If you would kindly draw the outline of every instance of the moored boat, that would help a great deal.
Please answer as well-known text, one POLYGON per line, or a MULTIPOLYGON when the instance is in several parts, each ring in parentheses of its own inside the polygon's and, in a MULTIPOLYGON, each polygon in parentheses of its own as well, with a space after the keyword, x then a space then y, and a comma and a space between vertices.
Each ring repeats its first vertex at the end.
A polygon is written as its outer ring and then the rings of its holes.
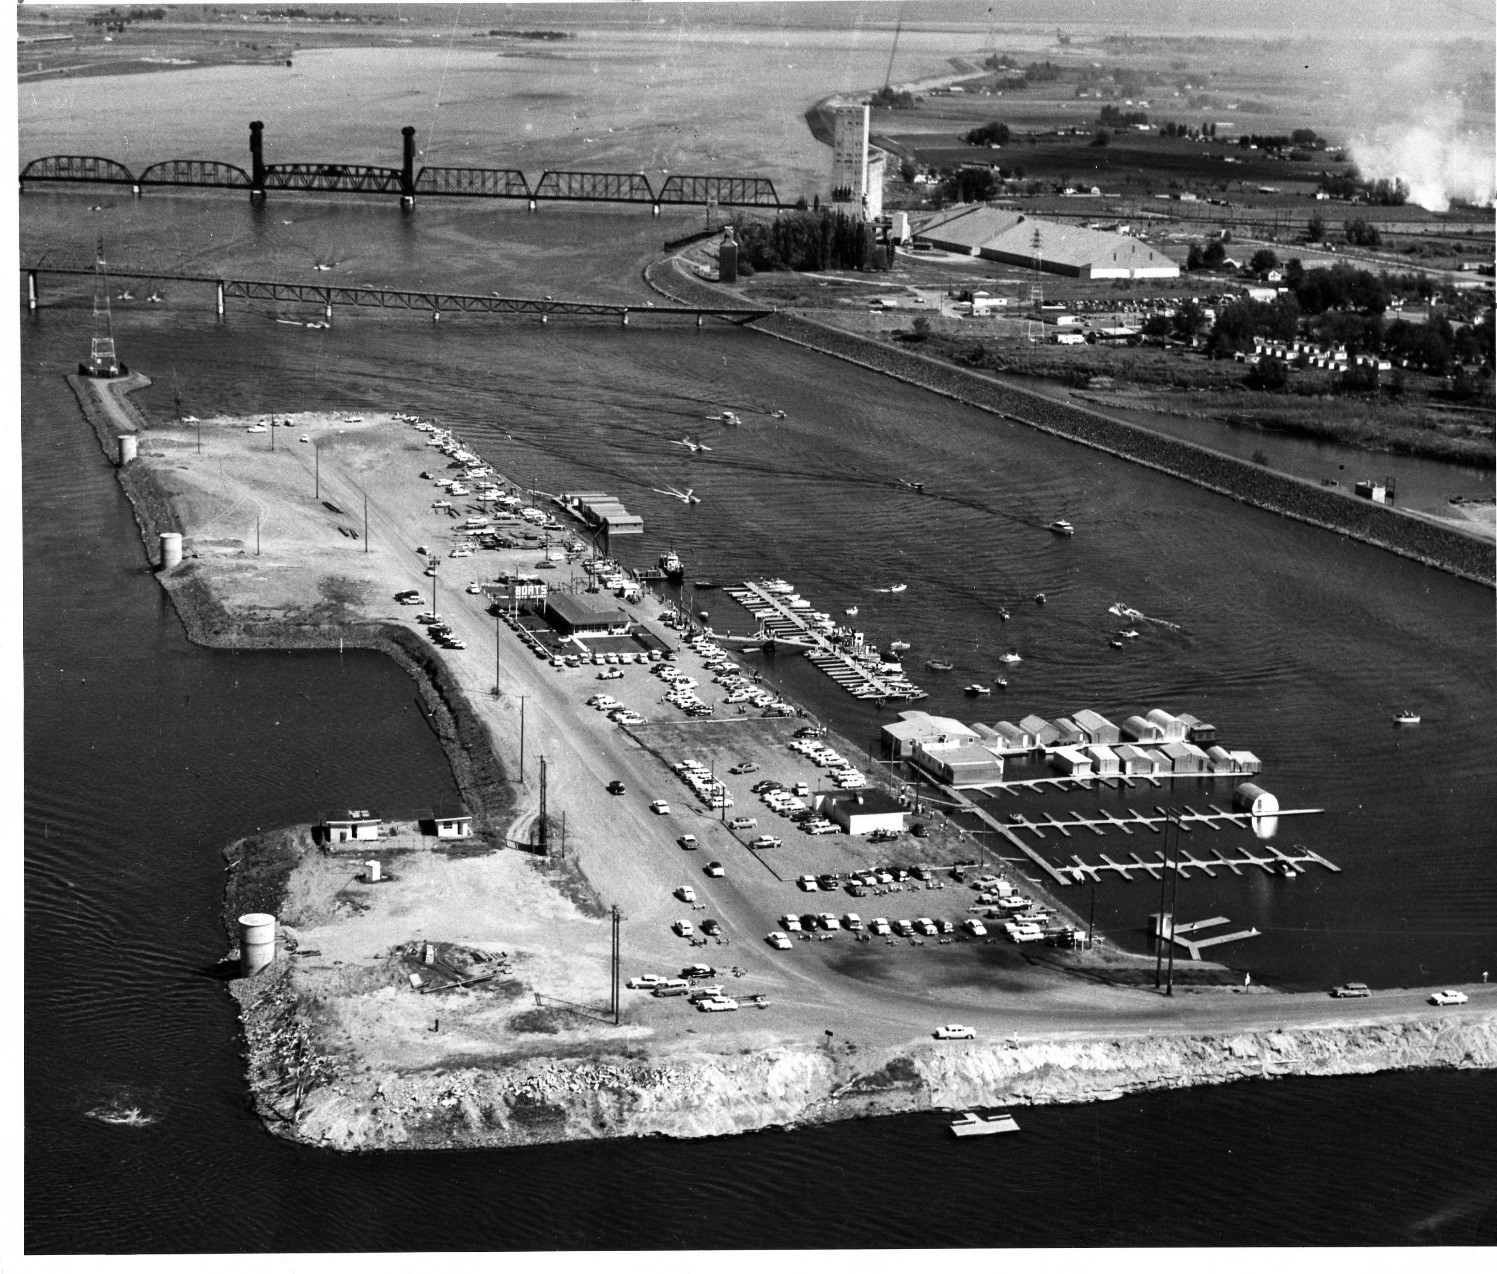
POLYGON ((1419 724, 1421 720, 1420 715, 1407 710, 1403 710, 1396 714, 1394 720, 1396 724, 1406 725, 1419 724))
POLYGON ((681 559, 673 549, 661 555, 658 560, 660 569, 668 580, 679 582, 684 574, 684 566, 681 559))
POLYGON ((1017 651, 1010 650, 999 657, 1001 663, 1012 665, 1021 662, 1022 658, 1017 651))
POLYGON ((932 659, 925 661, 925 668, 936 671, 949 671, 954 667, 954 663, 932 659))
POLYGON ((965 692, 968 696, 975 697, 989 697, 991 693, 990 687, 975 683, 965 687, 965 692))
POLYGON ((1063 519, 1058 519, 1050 524, 1049 528, 1053 533, 1063 536, 1071 536, 1075 534, 1074 527, 1069 522, 1063 519))

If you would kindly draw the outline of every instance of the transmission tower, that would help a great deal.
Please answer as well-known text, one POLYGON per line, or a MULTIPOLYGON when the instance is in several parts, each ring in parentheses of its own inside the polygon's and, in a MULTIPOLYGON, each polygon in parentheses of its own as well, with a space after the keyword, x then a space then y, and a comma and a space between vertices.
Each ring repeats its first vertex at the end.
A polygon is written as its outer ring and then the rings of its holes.
POLYGON ((112 377, 120 375, 122 370, 117 360, 113 330, 103 242, 100 236, 97 245, 95 268, 95 287, 93 305, 94 329, 91 341, 91 355, 89 364, 79 369, 87 374, 98 377, 112 377))

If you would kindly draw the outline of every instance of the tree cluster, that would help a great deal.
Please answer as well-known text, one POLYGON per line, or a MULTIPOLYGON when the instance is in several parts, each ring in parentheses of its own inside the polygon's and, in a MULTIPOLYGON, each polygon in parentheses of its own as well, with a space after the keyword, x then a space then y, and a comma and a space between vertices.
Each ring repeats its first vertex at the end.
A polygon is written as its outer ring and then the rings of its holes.
POLYGON ((1228 355, 1240 350, 1251 350, 1254 336, 1272 340, 1293 340, 1298 333, 1301 314, 1300 307, 1292 294, 1285 294, 1268 303, 1243 298, 1221 307, 1208 342, 1208 349, 1217 356, 1228 355))
POLYGON ((1002 146, 1008 144, 1011 134, 1009 127, 1000 121, 992 121, 968 131, 964 136, 964 141, 969 144, 978 146, 995 145, 1002 146))
POLYGON ((874 227, 862 219, 824 209, 785 212, 771 222, 736 217, 733 224, 739 245, 739 259, 756 271, 769 270, 817 271, 827 269, 886 270, 891 265, 891 252, 887 245, 878 242, 874 227))
POLYGON ((1146 112, 1140 111, 1124 111, 1110 103, 1102 106, 1099 116, 1099 123, 1114 127, 1124 127, 1148 123, 1148 116, 1146 112))
POLYGON ((1356 246, 1376 248, 1381 245, 1381 235, 1376 226, 1364 219, 1356 218, 1344 222, 1344 230, 1347 243, 1356 246))
POLYGON ((871 95, 870 104, 876 108, 911 110, 917 107, 917 99, 908 91, 896 91, 886 84, 871 95))
POLYGON ((939 188, 941 199, 952 202, 983 202, 994 197, 996 187, 992 171, 986 168, 962 167, 944 176, 939 188))

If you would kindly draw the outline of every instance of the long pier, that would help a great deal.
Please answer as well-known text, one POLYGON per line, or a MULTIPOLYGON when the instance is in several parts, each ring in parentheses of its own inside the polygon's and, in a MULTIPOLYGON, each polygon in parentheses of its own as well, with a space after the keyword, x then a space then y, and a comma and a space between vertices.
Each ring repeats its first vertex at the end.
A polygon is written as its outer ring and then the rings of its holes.
MULTIPOLYGON (((1049 814, 1044 815, 1045 822, 1037 823, 1022 814, 1013 814, 1008 827, 1012 830, 1027 831, 1042 839, 1046 830, 1054 830, 1069 838, 1071 828, 1085 828, 1101 836, 1105 829, 1116 829, 1131 835, 1133 828, 1142 827, 1157 834, 1171 818, 1188 834, 1194 825, 1204 825, 1215 831, 1221 822, 1242 829, 1248 829, 1254 820, 1253 816, 1244 812, 1227 812, 1212 804, 1212 813, 1202 813, 1185 804, 1180 807, 1186 812, 1173 814, 1156 805, 1156 814, 1148 815, 1129 810, 1124 818, 1101 810, 1094 819, 1070 810, 1071 819, 1058 819, 1049 814)), ((1322 808, 1278 810, 1270 818, 1325 813, 1322 808)))
MULTIPOLYGON (((536 315, 544 322, 553 314, 616 318, 626 327, 631 316, 695 317, 698 327, 709 317, 741 325, 769 316, 774 310, 728 306, 702 307, 667 305, 630 305, 622 303, 475 294, 412 291, 385 287, 325 285, 290 281, 235 279, 124 268, 106 267, 109 280, 147 284, 180 284, 213 286, 216 290, 216 310, 223 317, 227 299, 263 300, 318 305, 325 321, 331 322, 335 306, 415 310, 430 313, 435 320, 445 313, 472 313, 536 315)), ((36 265, 22 265, 20 269, 27 277, 29 310, 36 311, 41 305, 40 279, 43 275, 96 277, 95 268, 36 265)))

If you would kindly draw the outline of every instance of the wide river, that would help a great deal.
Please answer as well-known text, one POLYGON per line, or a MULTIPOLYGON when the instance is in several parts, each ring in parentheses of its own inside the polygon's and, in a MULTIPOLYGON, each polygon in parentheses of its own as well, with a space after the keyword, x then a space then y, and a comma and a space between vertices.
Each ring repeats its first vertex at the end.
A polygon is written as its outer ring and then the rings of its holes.
MULTIPOLYGON (((1025 1145, 981 1144, 962 1206, 950 1200, 951 1141, 933 1115, 688 1145, 614 1143, 518 1151, 350 1158, 274 1142, 245 1111, 235 1014, 218 980, 223 846, 235 837, 351 804, 415 810, 451 795, 451 776, 400 672, 373 655, 224 655, 191 647, 145 564, 131 515, 64 382, 93 327, 88 290, 47 284, 49 305, 22 333, 26 628, 27 1235, 31 1251, 228 1250, 882 1245, 1492 1241, 1497 1183, 1497 1076, 1431 1074, 1251 1085, 1025 1113, 1025 1145), (434 1164, 463 1209, 419 1209, 434 1164), (1162 1176, 1190 1185, 1145 1208, 1139 1184, 1162 1176), (113 1125, 99 1115, 135 1107, 149 1123, 113 1125)), ((114 324, 125 361, 154 378, 145 407, 194 413, 386 408, 435 414, 522 483, 614 492, 648 524, 625 558, 641 564, 673 544, 695 578, 788 577, 823 609, 858 607, 863 630, 957 664, 947 675, 917 670, 930 710, 989 721, 1093 707, 1114 718, 1155 705, 1195 712, 1265 761, 1263 782, 1287 806, 1326 810, 1281 824, 1275 844, 1305 843, 1344 869, 1288 879, 1195 875, 1182 887, 1180 911, 1262 930, 1223 957, 1259 979, 1291 986, 1472 980, 1493 963, 1497 908, 1492 720, 1497 713, 1492 592, 740 330, 631 326, 340 314, 329 332, 275 324, 293 312, 240 303, 218 324, 203 290, 172 286, 161 305, 116 301, 114 324), (993 675, 1007 646, 1023 652, 1005 696, 975 709, 960 686, 993 675), (1108 646, 1116 599, 1158 618, 1121 652, 1108 646), (1394 730, 1391 712, 1407 703, 1425 718, 1418 730, 1394 730), (1062 513, 1081 529, 1064 542, 1044 529, 1062 513), (702 495, 691 508, 657 492, 674 484, 702 495), (673 441, 690 433, 714 448, 692 456, 673 441), (727 408, 745 419, 736 430, 707 420, 727 408)), ((367 206, 278 199, 259 212, 230 197, 122 199, 29 193, 22 203, 22 254, 87 261, 99 233, 111 260, 313 281, 315 258, 341 262, 334 279, 645 300, 637 267, 692 219, 586 211, 367 206)), ((854 703, 802 661, 780 659, 767 673, 859 742, 891 715, 854 703)), ((1099 926, 1134 947, 1157 899, 1146 883, 1107 883, 1096 891, 1099 926)), ((1161 796, 1006 797, 1000 813, 1148 806, 1161 796)), ((749 618, 720 593, 696 597, 720 625, 743 632, 749 618)), ((178 76, 116 81, 148 116, 141 80, 172 88, 178 76)), ((1193 841, 1227 850, 1248 836, 1200 831, 1193 841)), ((1222 785, 1176 796, 1198 805, 1231 797, 1222 785)), ((1091 845, 1040 843, 1056 862, 1091 845)))

